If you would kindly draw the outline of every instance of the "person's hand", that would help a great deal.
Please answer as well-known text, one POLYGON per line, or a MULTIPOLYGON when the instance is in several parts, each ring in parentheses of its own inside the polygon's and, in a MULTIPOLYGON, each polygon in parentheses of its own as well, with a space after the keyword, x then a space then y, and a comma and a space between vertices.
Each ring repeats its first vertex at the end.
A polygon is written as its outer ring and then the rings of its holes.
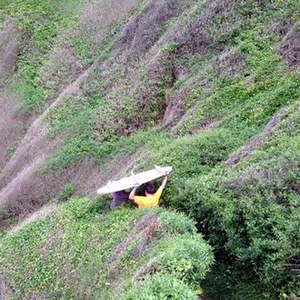
POLYGON ((164 176, 165 176, 169 177, 171 173, 171 170, 167 170, 164 172, 164 176))
POLYGON ((141 184, 137 181, 134 183, 134 188, 137 189, 141 184))
POLYGON ((140 186, 141 185, 138 180, 138 179, 132 171, 131 174, 131 175, 133 179, 134 183, 134 187, 136 188, 140 186))

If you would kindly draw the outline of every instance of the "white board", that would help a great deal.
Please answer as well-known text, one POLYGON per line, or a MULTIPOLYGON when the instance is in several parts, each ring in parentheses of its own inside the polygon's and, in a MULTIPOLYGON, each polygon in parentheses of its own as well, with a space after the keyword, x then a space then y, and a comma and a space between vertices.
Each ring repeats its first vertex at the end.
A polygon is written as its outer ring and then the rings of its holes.
POLYGON ((134 187, 134 185, 135 187, 137 180, 139 184, 143 184, 163 176, 167 173, 169 173, 172 171, 172 167, 155 167, 157 168, 151 170, 135 174, 133 174, 129 176, 116 181, 110 181, 104 186, 97 190, 97 194, 106 194, 115 192, 134 187))

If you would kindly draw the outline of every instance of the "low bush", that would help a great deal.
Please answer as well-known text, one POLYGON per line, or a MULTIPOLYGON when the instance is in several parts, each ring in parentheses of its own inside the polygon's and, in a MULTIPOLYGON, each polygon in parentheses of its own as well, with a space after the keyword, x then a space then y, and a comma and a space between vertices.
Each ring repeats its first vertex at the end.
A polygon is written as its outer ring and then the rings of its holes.
POLYGON ((58 196, 58 200, 61 201, 66 201, 74 194, 76 190, 75 186, 71 183, 69 183, 65 185, 61 190, 58 196))
POLYGON ((185 284, 181 281, 171 276, 156 274, 158 275, 150 276, 146 277, 144 281, 137 287, 129 291, 123 299, 126 300, 137 300, 158 299, 162 299, 189 300, 193 300, 197 299, 197 294, 191 290, 189 286, 185 284))

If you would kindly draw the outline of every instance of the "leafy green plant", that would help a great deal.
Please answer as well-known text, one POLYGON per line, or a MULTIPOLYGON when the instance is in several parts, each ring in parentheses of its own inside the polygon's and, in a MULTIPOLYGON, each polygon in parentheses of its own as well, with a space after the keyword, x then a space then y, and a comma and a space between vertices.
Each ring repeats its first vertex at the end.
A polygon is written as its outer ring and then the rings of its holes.
POLYGON ((58 200, 61 201, 65 201, 69 199, 75 192, 76 190, 75 186, 71 183, 69 183, 65 185, 61 190, 58 196, 58 200))
POLYGON ((186 285, 179 280, 173 277, 166 275, 156 275, 152 276, 148 276, 142 283, 142 284, 131 290, 127 292, 126 296, 122 297, 122 299, 127 300, 133 300, 137 299, 141 300, 152 299, 170 299, 183 300, 187 299, 189 300, 193 300, 197 299, 197 294, 193 291, 186 285))
POLYGON ((188 235, 186 236, 182 236, 171 241, 163 241, 169 244, 168 248, 164 244, 163 248, 167 248, 167 251, 162 251, 161 256, 155 264, 158 269, 162 273, 171 275, 183 281, 184 282, 192 285, 196 283, 205 278, 206 274, 213 262, 211 258, 213 256, 209 252, 209 247, 205 247, 207 246, 198 242, 200 241, 199 236, 188 235))

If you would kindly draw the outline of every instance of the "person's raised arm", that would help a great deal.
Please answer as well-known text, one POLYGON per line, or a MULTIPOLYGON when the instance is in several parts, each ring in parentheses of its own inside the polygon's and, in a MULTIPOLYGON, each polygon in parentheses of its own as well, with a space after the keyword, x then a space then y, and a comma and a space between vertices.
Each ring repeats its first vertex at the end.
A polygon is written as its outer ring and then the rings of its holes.
POLYGON ((162 183, 160 187, 163 189, 165 189, 165 187, 167 183, 168 179, 168 175, 165 175, 165 176, 162 183))
POLYGON ((134 181, 135 182, 134 187, 130 194, 129 193, 129 198, 130 200, 134 200, 134 196, 135 198, 137 188, 141 185, 140 184, 137 178, 133 172, 132 170, 131 175, 133 177, 134 181))
POLYGON ((130 191, 129 198, 130 200, 134 200, 135 194, 136 196, 136 191, 138 187, 136 185, 131 192, 130 191))

